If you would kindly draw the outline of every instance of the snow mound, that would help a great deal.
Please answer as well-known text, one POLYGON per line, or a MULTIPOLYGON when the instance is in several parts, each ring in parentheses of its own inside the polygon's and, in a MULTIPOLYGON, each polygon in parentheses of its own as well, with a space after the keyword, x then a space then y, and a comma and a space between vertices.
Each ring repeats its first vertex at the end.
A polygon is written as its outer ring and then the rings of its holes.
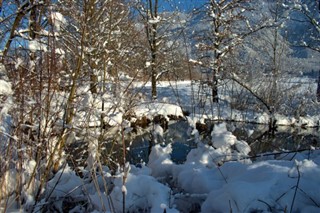
POLYGON ((211 134, 212 139, 212 143, 215 148, 217 148, 216 151, 221 151, 222 155, 224 153, 227 155, 232 155, 247 156, 251 151, 251 149, 247 142, 243 141, 239 141, 232 133, 227 130, 226 125, 225 123, 220 123, 222 124, 215 125, 211 134))
MULTIPOLYGON (((117 179, 116 177, 114 190, 112 191, 111 196, 116 212, 121 212, 123 203, 123 191, 125 194, 126 200, 125 204, 127 212, 136 212, 137 209, 143 210, 143 212, 150 212, 155 213, 164 211, 163 208, 169 207, 170 193, 170 188, 158 182, 154 177, 141 174, 139 175, 135 175, 129 172, 124 187, 122 183, 123 178, 121 174, 117 179)), ((168 208, 166 211, 172 213, 178 213, 178 210, 168 208)))
POLYGON ((238 162, 226 163, 221 168, 221 172, 226 177, 226 181, 217 188, 212 190, 208 195, 207 199, 202 205, 202 212, 223 212, 227 211, 244 212, 250 212, 258 210, 262 212, 281 212, 292 207, 299 212, 304 212, 304 209, 310 209, 312 212, 320 210, 320 208, 315 205, 319 203, 320 190, 311 189, 310 185, 317 184, 318 180, 314 180, 320 171, 318 165, 311 161, 306 160, 297 163, 290 161, 273 161, 275 160, 255 163, 250 165, 245 165, 238 162), (297 168, 299 168, 300 177, 291 174, 297 173, 297 168), (299 189, 294 197, 296 187, 299 189), (311 169, 315 173, 311 175, 311 169))
POLYGON ((215 125, 213 130, 211 134, 212 138, 212 142, 214 147, 217 148, 227 148, 235 144, 237 140, 237 139, 232 133, 227 130, 225 122, 221 124, 215 125))
POLYGON ((149 157, 148 167, 150 168, 152 172, 151 174, 155 177, 165 177, 170 174, 171 174, 173 165, 174 164, 171 159, 171 155, 172 149, 171 144, 170 144, 165 147, 163 147, 159 144, 158 144, 153 147, 149 157))
POLYGON ((79 176, 76 176, 75 172, 69 167, 67 165, 64 170, 59 170, 52 180, 49 181, 47 185, 48 190, 47 193, 51 195, 50 196, 54 198, 58 198, 63 197, 67 195, 71 196, 75 196, 79 194, 81 194, 82 189, 78 186, 81 186, 83 182, 79 176))
POLYGON ((183 112, 180 106, 175 105, 166 103, 159 103, 155 102, 153 103, 144 103, 134 108, 134 112, 136 113, 136 116, 140 117, 145 116, 149 117, 153 117, 156 115, 162 115, 166 117, 166 116, 171 115, 179 117, 179 116, 184 117, 183 112))
POLYGON ((71 196, 73 200, 84 200, 91 203, 89 208, 80 210, 78 205, 74 205, 72 212, 115 212, 122 212, 124 202, 125 204, 126 212, 142 212, 161 213, 165 210, 170 213, 195 211, 200 212, 284 212, 291 208, 295 212, 319 212, 320 194, 318 187, 320 183, 320 154, 320 150, 307 151, 290 156, 282 153, 281 160, 267 160, 254 162, 248 161, 238 161, 226 162, 220 166, 204 161, 210 159, 209 155, 215 155, 218 149, 199 143, 195 153, 190 152, 187 161, 183 164, 174 164, 170 158, 172 148, 170 144, 165 147, 157 145, 152 149, 148 165, 143 164, 138 167, 128 164, 126 177, 123 185, 124 173, 119 173, 111 176, 108 169, 104 171, 104 176, 98 176, 96 180, 81 179, 68 167, 58 172, 47 185, 46 195, 52 198, 47 200, 58 209, 62 210, 66 199, 71 196), (105 183, 112 187, 105 192, 105 183), (160 178, 165 183, 159 183, 160 178), (122 201, 125 194, 125 202, 122 201))

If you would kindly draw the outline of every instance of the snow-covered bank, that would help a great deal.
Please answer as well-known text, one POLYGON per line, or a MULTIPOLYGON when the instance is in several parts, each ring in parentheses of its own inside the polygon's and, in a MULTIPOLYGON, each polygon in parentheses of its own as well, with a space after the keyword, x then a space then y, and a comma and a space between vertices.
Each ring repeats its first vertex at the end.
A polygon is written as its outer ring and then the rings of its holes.
POLYGON ((97 166, 96 172, 90 171, 84 172, 83 178, 79 176, 67 166, 58 172, 47 185, 45 196, 41 202, 36 205, 36 210, 68 212, 122 212, 124 204, 127 212, 145 212, 162 213, 166 208, 166 212, 240 212, 320 212, 320 192, 319 188, 320 180, 320 149, 314 149, 293 153, 276 154, 269 153, 265 156, 261 155, 253 161, 249 156, 250 148, 245 141, 240 141, 226 129, 225 124, 215 125, 211 135, 213 146, 206 145, 199 141, 196 148, 190 151, 185 162, 181 164, 174 163, 171 158, 172 150, 171 144, 164 146, 159 144, 154 146, 150 155, 148 164, 126 165, 124 170, 120 170, 114 174, 106 167, 97 166), (125 203, 123 199, 125 194, 125 203))
MULTIPOLYGON (((320 119, 319 110, 319 104, 316 100, 316 91, 317 85, 315 79, 304 77, 299 78, 283 79, 281 81, 283 87, 287 88, 281 100, 278 100, 280 105, 279 109, 272 114, 263 106, 258 107, 260 103, 252 95, 248 98, 245 91, 238 85, 234 85, 234 82, 228 80, 219 83, 219 95, 220 101, 218 104, 210 102, 210 88, 202 83, 195 81, 179 81, 175 82, 165 81, 158 82, 158 90, 159 102, 174 104, 180 106, 184 111, 188 111, 193 119, 200 121, 207 119, 212 120, 230 120, 240 122, 247 122, 261 124, 268 124, 271 118, 276 121, 277 125, 285 126, 310 127, 318 127, 320 119), (246 109, 239 110, 237 105, 239 97, 235 96, 240 89, 241 93, 247 100, 246 109), (253 101, 256 106, 252 107, 253 101)), ((136 82, 134 87, 142 87, 145 94, 149 94, 151 85, 136 82)))

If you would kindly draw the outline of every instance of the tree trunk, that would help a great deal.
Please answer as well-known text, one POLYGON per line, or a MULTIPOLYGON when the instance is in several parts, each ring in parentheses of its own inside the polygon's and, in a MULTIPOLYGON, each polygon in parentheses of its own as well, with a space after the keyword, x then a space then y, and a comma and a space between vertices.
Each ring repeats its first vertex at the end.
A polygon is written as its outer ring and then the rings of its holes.
POLYGON ((317 89, 317 95, 316 93, 317 97, 317 101, 320 102, 320 69, 319 72, 318 76, 317 89))
POLYGON ((156 72, 153 66, 152 70, 151 83, 152 87, 151 85, 152 89, 151 87, 152 91, 152 98, 153 100, 157 99, 157 90, 156 86, 157 78, 156 80, 157 75, 156 77, 156 72))
POLYGON ((98 90, 97 88, 98 82, 98 76, 91 72, 90 75, 90 90, 92 94, 97 94, 98 90))
POLYGON ((13 24, 11 28, 9 37, 5 45, 2 56, 2 61, 6 57, 9 50, 9 49, 14 37, 15 37, 15 32, 18 28, 23 17, 28 13, 31 8, 29 8, 30 4, 29 3, 26 3, 17 11, 17 15, 16 16, 13 24))
POLYGON ((212 90, 212 102, 214 103, 218 103, 218 82, 216 69, 213 70, 212 82, 211 86, 212 90))

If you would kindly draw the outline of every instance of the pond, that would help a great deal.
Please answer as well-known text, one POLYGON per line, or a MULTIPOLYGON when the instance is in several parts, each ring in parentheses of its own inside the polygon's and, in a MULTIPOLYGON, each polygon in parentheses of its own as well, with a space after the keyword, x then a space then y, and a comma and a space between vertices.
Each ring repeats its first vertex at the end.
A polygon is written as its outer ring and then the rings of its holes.
MULTIPOLYGON (((251 149, 250 157, 254 158, 260 156, 263 152, 265 157, 267 153, 298 152, 307 149, 316 148, 320 148, 320 133, 318 128, 301 128, 278 126, 273 135, 269 130, 267 125, 262 125, 240 122, 225 122, 228 130, 240 140, 246 141, 250 145, 251 149)), ((126 160, 135 165, 142 163, 147 163, 151 149, 154 144, 152 138, 156 138, 157 142, 165 146, 170 143, 173 149, 171 156, 172 161, 178 164, 184 163, 190 150, 196 148, 196 138, 190 134, 191 128, 186 120, 181 119, 179 120, 169 121, 168 128, 161 136, 152 134, 154 126, 152 125, 145 129, 141 129, 136 133, 130 133, 130 136, 125 138, 126 146, 126 160)), ((116 168, 118 163, 122 163, 123 152, 122 151, 121 136, 115 127, 113 131, 109 130, 108 135, 99 145, 101 153, 100 157, 102 162, 112 168, 116 168)), ((86 167, 86 163, 89 155, 90 150, 86 141, 82 140, 78 140, 68 146, 66 151, 72 156, 70 164, 75 167, 86 167)), ((214 125, 218 124, 218 122, 209 122, 206 126, 206 130, 201 132, 199 139, 204 143, 211 144, 211 131, 214 125)))
MULTIPOLYGON (((298 152, 307 149, 320 147, 320 133, 318 128, 305 128, 285 126, 278 126, 274 133, 270 132, 268 125, 263 125, 239 122, 226 122, 227 129, 235 135, 238 140, 246 141, 250 146, 252 151, 251 151, 250 156, 256 156, 263 153, 298 152)), ((195 137, 190 135, 190 127, 187 121, 181 120, 175 121, 169 123, 167 131, 165 131, 162 138, 160 138, 160 143, 164 145, 171 143, 173 151, 171 157, 174 163, 183 163, 186 159, 186 157, 190 150, 196 147, 195 137)), ((127 160, 134 164, 144 162, 148 163, 148 156, 151 149, 150 142, 152 137, 152 128, 134 138, 133 138, 130 149, 127 155, 127 160)), ((217 124, 217 122, 208 123, 208 131, 205 131, 200 134, 200 139, 205 143, 210 143, 211 140, 210 135, 213 125, 217 124)))
MULTIPOLYGON (((190 136, 188 133, 190 127, 188 123, 183 120, 178 120, 180 121, 169 122, 168 129, 164 132, 163 137, 157 136, 157 141, 163 145, 167 145, 171 142, 173 151, 171 157, 174 162, 179 163, 183 163, 185 160, 188 153, 191 149, 196 147, 195 138, 190 136)), ((152 127, 144 133, 134 138, 132 142, 132 145, 128 154, 128 159, 132 164, 143 162, 148 162, 148 157, 151 149, 150 144, 153 145, 150 142, 154 136, 152 134, 152 127)))

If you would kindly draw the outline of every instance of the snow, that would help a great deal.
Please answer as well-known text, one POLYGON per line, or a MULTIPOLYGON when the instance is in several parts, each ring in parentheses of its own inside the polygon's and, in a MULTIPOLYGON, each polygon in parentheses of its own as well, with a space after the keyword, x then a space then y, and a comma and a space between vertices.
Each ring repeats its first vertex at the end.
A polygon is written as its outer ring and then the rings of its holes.
POLYGON ((212 138, 213 146, 216 148, 230 147, 230 146, 234 145, 237 140, 236 138, 231 132, 227 131, 226 125, 227 124, 223 123, 215 126, 211 134, 212 138))
POLYGON ((55 51, 57 54, 64 56, 65 55, 65 51, 61 48, 56 48, 55 51))
MULTIPOLYGON (((187 212, 285 212, 291 209, 295 212, 320 212, 320 206, 320 151, 318 147, 312 147, 308 150, 291 153, 264 153, 254 158, 250 157, 252 151, 249 142, 240 139, 227 128, 226 122, 215 123, 208 133, 208 137, 205 142, 196 127, 197 122, 205 123, 207 119, 226 119, 231 118, 237 121, 251 121, 257 123, 267 124, 272 116, 282 128, 286 126, 309 126, 318 125, 319 115, 310 111, 303 116, 289 116, 279 113, 271 115, 268 112, 250 112, 244 113, 235 109, 231 110, 228 106, 212 108, 212 116, 208 113, 200 113, 199 109, 194 110, 189 116, 184 116, 182 109, 191 111, 190 89, 196 82, 184 81, 176 84, 179 89, 181 106, 177 105, 176 97, 166 89, 173 85, 169 82, 159 82, 159 101, 141 101, 131 108, 136 118, 145 116, 151 119, 155 116, 162 115, 168 121, 172 115, 185 119, 188 125, 183 131, 195 140, 195 147, 189 151, 184 162, 176 163, 173 159, 173 146, 175 141, 166 141, 166 131, 158 124, 150 125, 150 132, 153 136, 155 144, 151 149, 148 161, 135 165, 127 163, 124 170, 120 165, 116 172, 111 172, 108 167, 102 165, 99 169, 99 158, 100 140, 91 138, 88 147, 87 165, 81 177, 67 164, 52 177, 47 183, 43 194, 44 198, 36 205, 35 210, 40 211, 43 205, 52 205, 52 209, 63 212, 63 201, 70 199, 78 202, 69 212, 122 212, 124 204, 127 212, 148 212, 161 213, 165 210, 170 213, 187 212), (86 203, 90 207, 86 208, 81 203, 86 203)), ((115 101, 107 93, 100 99, 89 93, 87 86, 78 91, 80 111, 75 119, 79 127, 89 121, 93 124, 100 124, 100 115, 104 113, 104 121, 112 127, 130 129, 130 122, 124 118, 124 110, 121 106, 113 108, 115 101), (101 112, 102 98, 105 102, 105 111, 101 112)), ((4 173, 3 177, 6 184, 2 185, 8 194, 13 193, 16 188, 16 182, 17 170, 11 169, 4 173)), ((24 162, 23 168, 26 172, 23 177, 23 181, 28 181, 36 165, 35 161, 24 162)), ((0 93, 8 96, 12 94, 11 85, 4 80, 0 80, 0 93)), ((26 190, 27 205, 32 206, 34 199, 31 195, 32 191, 26 190)), ((75 134, 70 134, 66 143, 70 144, 77 139, 75 134)), ((221 94, 222 104, 230 99, 227 94, 221 94)), ((254 130, 250 129, 245 133, 249 135, 254 134, 254 130)), ((35 189, 39 183, 35 182, 35 189)))
POLYGON ((4 194, 4 196, 6 196, 12 193, 16 187, 16 177, 17 173, 16 170, 12 169, 10 169, 3 174, 2 179, 3 177, 2 181, 6 184, 2 184, 1 189, 1 190, 4 194))
POLYGON ((146 60, 145 67, 147 68, 151 66, 151 62, 147 61, 146 60))
POLYGON ((123 113, 119 112, 114 112, 116 113, 111 113, 107 116, 105 118, 106 123, 107 123, 111 126, 113 126, 120 125, 122 122, 123 113))
POLYGON ((67 22, 63 15, 61 13, 57 12, 52 12, 50 17, 55 29, 55 31, 59 32, 63 26, 64 27, 67 23, 67 22))
POLYGON ((156 124, 155 126, 154 124, 153 133, 152 131, 153 138, 155 143, 162 143, 163 141, 163 137, 164 131, 162 127, 158 124, 156 124))
MULTIPOLYGON (((15 65, 15 69, 18 69, 20 66, 21 65, 23 64, 23 60, 20 58, 18 58, 16 64, 15 65)), ((0 70, 1 70, 1 69, 0 68, 0 70)))
POLYGON ((158 145, 153 146, 149 157, 148 168, 152 169, 151 170, 151 174, 155 177, 165 177, 169 174, 170 174, 172 169, 173 163, 171 159, 170 160, 170 155, 172 151, 172 148, 170 144, 168 146, 164 147, 163 148, 160 144, 156 144, 158 145))
POLYGON ((276 114, 275 117, 276 121, 277 119, 277 124, 280 125, 287 126, 294 125, 296 123, 296 119, 294 117, 286 116, 278 114, 276 114))
POLYGON ((29 48, 31 52, 42 51, 47 51, 47 46, 39 41, 37 40, 32 40, 30 41, 29 42, 29 48))
MULTIPOLYGON (((13 124, 11 115, 9 113, 13 105, 13 99, 12 95, 13 93, 12 86, 8 79, 6 75, 6 70, 5 66, 1 63, 0 64, 0 100, 0 142, 1 140, 0 147, 0 155, 5 158, 7 152, 11 146, 12 141, 16 141, 16 136, 11 136, 12 126, 13 124)), ((8 171, 1 171, 6 173, 4 176, 4 181, 8 183, 5 184, 0 187, 6 187, 10 188, 10 185, 14 185, 15 180, 11 180, 12 176, 12 174, 16 172, 10 168, 8 171)), ((2 188, 1 190, 6 194, 8 191, 10 194, 10 189, 7 191, 2 188)))
MULTIPOLYGON (((85 52, 79 76, 76 80, 77 90, 73 103, 65 105, 71 91, 61 91, 55 80, 63 83, 63 79, 54 78, 46 83, 52 67, 58 76, 68 73, 67 81, 74 71, 75 64, 70 61, 74 48, 55 48, 58 60, 51 59, 52 54, 41 55, 41 51, 49 50, 47 44, 53 41, 63 44, 62 30, 66 29, 80 33, 78 20, 91 19, 84 12, 68 15, 68 20, 59 11, 64 8, 50 7, 47 19, 41 19, 44 29, 40 29, 38 38, 30 41, 27 30, 21 25, 27 25, 27 18, 17 29, 17 37, 12 46, 27 45, 29 51, 36 57, 30 62, 27 57, 14 59, 14 54, 6 60, 8 72, 0 62, 0 137, 1 173, 0 212, 108 212, 150 212, 154 213, 199 212, 320 212, 320 165, 319 128, 312 131, 307 127, 320 127, 319 103, 316 96, 317 81, 301 75, 318 65, 317 57, 309 63, 308 68, 301 66, 287 66, 293 74, 298 71, 302 74, 298 77, 286 76, 278 78, 279 91, 284 94, 274 104, 269 88, 272 76, 258 76, 257 68, 249 66, 261 61, 260 66, 268 72, 266 56, 249 45, 243 50, 258 61, 242 60, 248 67, 253 79, 244 79, 242 75, 230 77, 228 72, 221 73, 222 80, 218 80, 219 103, 211 102, 212 82, 187 81, 157 81, 157 97, 151 97, 151 82, 137 82, 136 78, 148 79, 146 71, 152 66, 158 66, 157 80, 165 79, 164 71, 171 73, 176 64, 174 60, 159 60, 157 65, 145 60, 146 52, 137 55, 143 40, 132 46, 123 43, 128 35, 122 28, 126 26, 126 17, 119 19, 110 35, 115 38, 104 42, 97 34, 88 35, 93 29, 88 26, 83 44, 85 52), (258 123, 269 129, 270 120, 275 121, 278 134, 286 128, 291 142, 287 145, 267 131, 259 131, 258 123), (98 75, 97 87, 99 91, 93 95, 87 82, 89 70, 98 75), (239 123, 253 124, 242 132, 233 131, 239 123), (132 153, 140 136, 148 147, 138 147, 138 152, 132 153), (127 56, 137 61, 137 67, 124 74, 121 69, 129 70, 132 64, 127 56), (32 70, 41 71, 42 64, 48 69, 38 73, 25 72, 27 68, 40 67, 32 70), (60 167, 57 172, 45 167, 58 162, 60 167), (73 113, 74 117, 70 125, 65 126, 65 118, 73 113), (175 155, 181 150, 185 151, 183 160, 178 161, 175 155), (235 80, 247 83, 252 92, 237 84, 235 80), (102 40, 99 47, 90 46, 92 40, 102 40), (139 159, 128 162, 123 162, 133 154, 139 159), (80 160, 72 152, 83 156, 83 164, 76 165, 80 160), (166 125, 156 123, 156 116, 164 120, 166 125), (262 154, 256 147, 268 148, 262 154), (31 127, 21 134, 20 127, 31 127), (107 54, 93 54, 100 49, 107 54), (147 148, 147 158, 140 157, 147 148), (147 122, 141 128, 137 121, 147 122), (162 62, 170 62, 170 66, 162 66, 162 62), (101 64, 106 64, 103 70, 99 70, 101 64), (12 83, 7 76, 10 72, 12 83), (203 132, 199 125, 205 126, 203 132), (69 108, 75 111, 69 114, 69 108), (52 41, 51 36, 58 36, 52 41), (20 73, 13 73, 14 68, 20 73)), ((172 26, 159 26, 159 32, 181 32, 185 38, 169 42, 171 35, 157 41, 155 46, 164 45, 165 49, 178 49, 174 45, 186 46, 182 53, 189 57, 190 70, 205 70, 210 66, 218 63, 205 64, 197 59, 193 46, 205 49, 207 41, 189 42, 188 37, 192 36, 183 24, 189 22, 188 14, 178 15, 172 26)), ((231 1, 218 1, 211 1, 225 9, 231 5, 230 13, 225 14, 210 10, 209 18, 225 22, 230 17, 246 13, 245 9, 233 8, 231 1)), ((231 39, 227 46, 220 39, 211 42, 219 47, 216 51, 222 58, 239 43, 239 35, 231 33, 226 36, 231 39)), ((155 27, 169 16, 160 7, 161 15, 151 18, 145 23, 134 23, 136 35, 143 34, 144 24, 155 27)), ((102 18, 113 14, 104 8, 108 3, 92 1, 102 7, 97 9, 102 18)), ((310 12, 299 0, 292 2, 294 9, 310 12)), ((202 30, 206 32, 208 28, 196 18, 197 26, 192 33, 202 30)), ((119 4, 115 16, 126 14, 124 2, 119 4)), ((103 23, 99 21, 97 30, 103 34, 110 34, 103 23)), ((239 72, 243 71, 233 64, 220 63, 239 72)), ((252 20, 245 23, 253 31, 252 25, 259 20, 252 20)), ((288 56, 290 60, 297 60, 293 65, 307 62, 288 56)), ((215 32, 213 37, 223 37, 223 32, 215 32)), ((290 5, 288 1, 281 5, 289 10, 290 5)), ((245 25, 235 23, 235 31, 245 25)), ((285 43, 280 40, 286 52, 290 52, 285 43)), ((195 77, 204 79, 207 72, 195 77)), ((199 58, 211 55, 203 52, 199 58)), ((20 9, 30 2, 23 1, 20 9)), ((261 6, 270 9, 264 1, 261 6)), ((238 59, 237 51, 231 56, 238 59)), ((60 6, 73 8, 73 4, 60 6)), ((309 21, 317 22, 311 16, 309 21)), ((165 51, 164 56, 172 55, 165 51)), ((142 14, 151 15, 142 10, 142 14)))
POLYGON ((83 182, 82 181, 80 177, 76 176, 74 171, 69 167, 68 166, 62 170, 59 171, 54 177, 54 178, 47 183, 48 191, 46 192, 51 193, 51 197, 59 198, 67 195, 71 196, 75 196, 81 193, 81 186, 83 182))
POLYGON ((197 65, 202 65, 202 63, 203 62, 192 59, 189 59, 189 62, 196 65, 199 64, 197 65))
MULTIPOLYGON (((170 188, 160 183, 154 178, 152 176, 129 174, 126 181, 126 187, 127 191, 126 198, 126 206, 129 211, 133 211, 136 209, 142 209, 149 210, 149 212, 161 212, 163 205, 169 206, 170 188)), ((115 207, 118 211, 122 209, 122 196, 123 196, 121 188, 122 188, 122 177, 120 177, 115 180, 115 187, 111 194, 112 199, 115 207)), ((173 208, 167 212, 179 212, 173 210, 173 208)))
MULTIPOLYGON (((58 201, 62 196, 78 196, 82 194, 84 187, 89 195, 91 204, 96 211, 112 212, 109 204, 112 200, 115 212, 122 212, 123 194, 125 194, 125 205, 128 212, 133 212, 138 209, 148 212, 163 212, 164 207, 169 212, 178 212, 190 205, 181 205, 181 199, 189 199, 193 202, 201 201, 201 212, 250 212, 254 211, 269 212, 281 212, 291 208, 298 212, 310 211, 315 212, 319 211, 320 195, 319 185, 320 165, 320 150, 315 150, 310 153, 304 152, 291 159, 255 161, 238 161, 226 162, 219 166, 214 163, 215 148, 208 146, 199 146, 188 154, 185 164, 174 164, 169 157, 172 151, 171 145, 164 146, 158 145, 153 146, 148 165, 137 167, 130 165, 126 177, 125 183, 123 183, 123 173, 112 175, 106 171, 105 178, 112 180, 113 188, 109 196, 105 193, 94 190, 94 185, 88 184, 77 176, 67 167, 63 170, 58 172, 48 184, 49 194, 58 201), (309 159, 298 160, 303 156, 309 155, 309 159), (166 177, 172 177, 172 181, 164 182, 166 177), (169 188, 174 186, 176 193, 169 188), (298 192, 294 196, 296 187, 298 192)), ((221 134, 229 135, 221 125, 215 132, 221 134)), ((228 146, 228 138, 224 136, 224 145, 228 146)), ((55 202, 57 210, 61 203, 55 202)))
POLYGON ((11 88, 11 83, 5 80, 0 79, 0 94, 3 95, 8 95, 8 96, 13 94, 13 92, 11 88))
POLYGON ((166 116, 169 115, 179 116, 183 117, 183 113, 181 107, 177 106, 177 105, 165 103, 160 103, 154 102, 152 103, 143 103, 138 106, 137 105, 134 109, 135 113, 138 117, 146 116, 149 117, 151 116, 152 117, 159 114, 162 115, 166 116))
POLYGON ((160 22, 161 21, 161 17, 160 16, 156 16, 158 17, 155 17, 149 20, 148 21, 149 24, 156 24, 160 22))

